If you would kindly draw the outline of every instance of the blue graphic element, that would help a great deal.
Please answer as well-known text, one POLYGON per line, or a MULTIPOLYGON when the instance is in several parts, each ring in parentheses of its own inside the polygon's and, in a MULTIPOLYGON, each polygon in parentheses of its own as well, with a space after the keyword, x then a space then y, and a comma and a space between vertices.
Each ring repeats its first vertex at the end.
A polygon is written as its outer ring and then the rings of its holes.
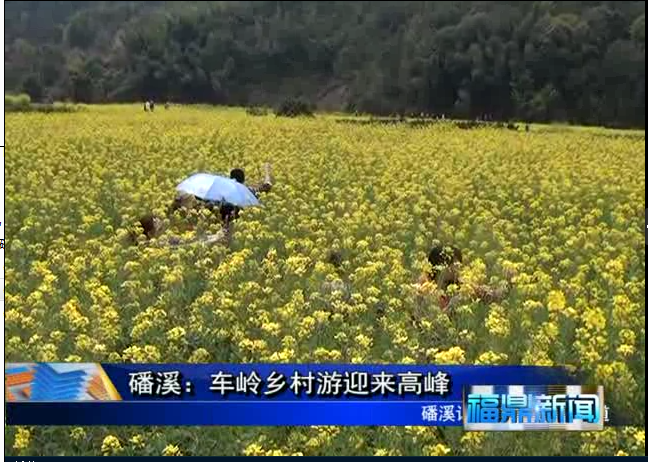
MULTIPOLYGON (((462 403, 464 387, 479 384, 509 385, 578 384, 577 379, 561 368, 525 366, 392 365, 311 364, 103 364, 103 369, 124 401, 80 402, 7 402, 7 424, 13 425, 413 425, 462 426, 462 403)), ((47 367, 35 381, 39 383, 39 396, 41 400, 77 399, 84 379, 81 371, 64 373, 47 367)))
POLYGON ((579 394, 531 395, 512 396, 505 394, 469 394, 467 399, 468 409, 468 423, 572 423, 577 420, 592 423, 600 423, 600 398, 595 394, 579 394))
MULTIPOLYGON (((161 400, 202 401, 275 401, 279 399, 295 401, 319 400, 336 401, 399 401, 410 400, 419 401, 440 400, 459 401, 463 400, 463 386, 487 383, 506 386, 513 382, 522 385, 543 385, 549 383, 556 383, 568 385, 580 383, 564 369, 557 367, 519 366, 409 365, 297 364, 103 364, 103 368, 124 401, 161 400), (295 373, 303 377, 310 373, 317 378, 322 374, 336 372, 340 374, 365 373, 378 378, 382 374, 394 374, 419 373, 425 377, 428 373, 435 374, 439 372, 446 373, 450 381, 448 385, 449 393, 442 395, 430 393, 415 394, 407 393, 400 395, 396 393, 360 395, 345 394, 322 396, 315 392, 309 395, 302 390, 298 396, 290 389, 291 379, 295 373), (133 375, 140 374, 150 372, 153 376, 164 373, 178 372, 182 382, 183 393, 179 396, 139 396, 132 392, 133 375), (255 373, 262 381, 259 394, 236 392, 237 378, 242 374, 247 377, 255 373), (227 388, 235 390, 223 394, 209 390, 214 384, 214 377, 221 372, 221 378, 226 375, 232 379, 227 388), (273 373, 275 378, 280 375, 286 379, 286 385, 279 392, 268 395, 264 393, 271 388, 273 373), (191 385, 191 393, 186 392, 188 381, 191 385)), ((221 380, 218 384, 225 387, 221 380)))
POLYGON ((22 373, 29 372, 31 369, 29 365, 18 365, 16 366, 10 366, 5 368, 5 375, 18 374, 22 373))
POLYGON ((603 387, 598 387, 573 385, 569 387, 562 385, 512 385, 508 387, 483 385, 466 387, 466 428, 477 430, 523 430, 557 428, 568 430, 590 430, 603 427, 603 387))
POLYGON ((26 403, 10 402, 6 404, 8 425, 145 425, 168 426, 198 425, 253 426, 296 426, 329 425, 361 426, 376 425, 405 426, 462 426, 462 420, 455 417, 454 421, 428 420, 423 417, 423 406, 454 404, 456 410, 460 403, 436 402, 388 402, 370 401, 360 402, 324 401, 230 402, 225 401, 199 402, 70 402, 26 403))
POLYGON ((82 395, 87 377, 85 370, 74 370, 66 372, 58 372, 51 366, 45 363, 41 363, 36 366, 31 392, 31 400, 36 401, 42 401, 73 400, 78 398, 82 395))

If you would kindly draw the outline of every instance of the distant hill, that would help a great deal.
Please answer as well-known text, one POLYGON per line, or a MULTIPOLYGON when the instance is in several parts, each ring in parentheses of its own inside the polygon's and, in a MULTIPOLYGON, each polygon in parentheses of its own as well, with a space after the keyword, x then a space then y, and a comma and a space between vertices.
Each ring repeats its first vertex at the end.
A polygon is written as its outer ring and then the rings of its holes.
POLYGON ((74 1, 63 2, 5 1, 5 86, 8 91, 28 93, 33 100, 72 100, 81 102, 138 101, 149 99, 240 105, 275 104, 289 96, 303 96, 327 110, 355 110, 377 114, 404 113, 429 113, 468 117, 516 118, 533 121, 556 120, 586 124, 645 127, 645 2, 538 1, 378 2, 130 2, 74 1))

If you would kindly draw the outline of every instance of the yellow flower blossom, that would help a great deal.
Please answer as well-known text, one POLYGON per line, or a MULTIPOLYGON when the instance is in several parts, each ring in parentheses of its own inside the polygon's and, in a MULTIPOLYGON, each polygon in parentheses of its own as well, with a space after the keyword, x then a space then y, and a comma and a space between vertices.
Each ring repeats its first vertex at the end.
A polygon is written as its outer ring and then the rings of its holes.
POLYGON ((487 351, 480 355, 474 364, 481 365, 486 365, 490 364, 494 365, 499 364, 505 364, 508 359, 508 355, 504 353, 498 353, 491 351, 487 351))
POLYGON ((143 449, 145 446, 145 440, 144 436, 140 434, 137 434, 128 439, 129 442, 134 448, 139 449, 143 449))
POLYGON ((508 336, 510 329, 510 324, 507 317, 504 308, 498 305, 494 304, 491 306, 489 314, 486 320, 486 327, 491 334, 500 337, 504 337, 508 336))
POLYGON ((616 351, 620 356, 624 357, 628 357, 634 354, 635 353, 635 349, 633 345, 632 345, 623 344, 618 347, 616 351))
POLYGON ((445 456, 451 453, 451 449, 445 445, 440 443, 433 446, 424 446, 423 451, 424 455, 429 456, 445 456))
POLYGON ((457 364, 461 364, 465 362, 465 353, 463 349, 457 346, 455 346, 448 350, 439 352, 435 354, 435 362, 439 364, 444 364, 448 365, 457 364))
POLYGON ((566 305, 566 300, 564 294, 560 291, 551 291, 548 296, 547 301, 547 306, 550 311, 561 311, 565 309, 566 305))
POLYGON ((472 432, 467 432, 461 437, 460 441, 461 445, 470 448, 477 448, 482 445, 486 435, 485 432, 478 432, 470 431, 472 432))
POLYGON ((14 441, 13 448, 17 450, 23 450, 28 448, 30 444, 31 436, 31 432, 27 429, 22 427, 18 427, 15 436, 14 441))
POLYGON ((246 456, 261 456, 265 455, 265 451, 262 446, 256 443, 253 443, 249 445, 243 450, 243 455, 246 456))
POLYGON ((197 348, 192 354, 189 359, 190 364, 191 363, 208 363, 210 360, 211 356, 209 352, 205 349, 203 348, 197 348))
POLYGON ((168 445, 163 449, 162 454, 164 456, 181 456, 183 455, 180 449, 177 445, 168 445))
POLYGON ((72 440, 79 441, 85 439, 87 435, 85 429, 82 427, 74 427, 70 432, 70 437, 72 440))
POLYGON ((167 332, 167 339, 171 342, 178 342, 184 339, 186 334, 186 330, 183 327, 177 326, 167 332))
POLYGON ((103 455, 113 455, 118 453, 123 450, 122 446, 119 440, 116 436, 112 435, 107 435, 104 439, 101 446, 101 451, 103 455))

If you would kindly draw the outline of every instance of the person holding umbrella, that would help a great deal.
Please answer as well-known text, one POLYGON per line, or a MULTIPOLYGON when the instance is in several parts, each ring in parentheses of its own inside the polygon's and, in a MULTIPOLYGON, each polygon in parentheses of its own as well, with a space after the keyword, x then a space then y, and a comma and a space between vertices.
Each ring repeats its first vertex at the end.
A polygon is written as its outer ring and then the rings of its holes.
MULTIPOLYGON (((266 163, 264 166, 264 174, 265 172, 264 180, 259 184, 248 186, 248 188, 257 199, 261 193, 268 192, 272 189, 271 170, 270 164, 266 163)), ((245 184, 245 174, 243 170, 239 168, 235 168, 230 173, 230 178, 241 184, 245 184)), ((223 214, 225 213, 229 220, 234 220, 238 218, 240 209, 239 207, 235 207, 232 209, 223 209, 221 206, 221 216, 224 221, 225 219, 223 214)))
MULTIPOLYGON (((272 187, 270 172, 270 165, 265 163, 265 180, 258 185, 250 186, 245 185, 245 175, 243 170, 239 168, 233 169, 230 173, 230 178, 204 173, 195 174, 181 182, 177 188, 179 194, 174 200, 167 214, 172 215, 176 210, 191 208, 195 206, 202 206, 212 210, 218 205, 223 228, 218 234, 183 242, 177 239, 170 238, 167 243, 174 246, 190 244, 199 241, 211 244, 231 242, 233 231, 233 221, 238 218, 240 209, 245 207, 261 205, 258 199, 260 193, 270 191, 272 187)), ((163 220, 158 217, 149 214, 141 218, 139 222, 144 234, 149 240, 160 236, 164 231, 163 220)))
MULTIPOLYGON (((198 174, 189 178, 179 185, 178 189, 179 193, 176 197, 171 205, 169 212, 171 214, 177 210, 188 209, 198 206, 213 209, 214 203, 213 199, 205 199, 207 192, 206 187, 211 187, 214 175, 210 176, 204 176, 208 174, 198 174)), ((269 163, 264 164, 264 178, 262 182, 254 185, 246 185, 247 189, 258 199, 260 193, 269 192, 272 188, 271 167, 269 163)), ((229 178, 244 186, 245 184, 245 173, 243 169, 239 168, 231 170, 229 178)), ((238 219, 238 211, 241 209, 237 207, 232 212, 238 219)), ((218 177, 219 181, 224 177, 218 177)))

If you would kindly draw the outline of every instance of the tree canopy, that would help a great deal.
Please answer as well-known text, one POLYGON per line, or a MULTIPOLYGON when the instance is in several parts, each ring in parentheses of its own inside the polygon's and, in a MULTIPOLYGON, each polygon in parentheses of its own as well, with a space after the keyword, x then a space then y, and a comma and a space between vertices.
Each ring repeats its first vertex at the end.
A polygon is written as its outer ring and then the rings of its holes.
POLYGON ((486 1, 288 2, 284 1, 176 2, 69 2, 14 1, 5 3, 5 85, 8 90, 26 92, 35 100, 73 100, 81 102, 116 102, 149 99, 239 105, 274 104, 288 97, 303 97, 324 108, 375 113, 426 113, 536 121, 558 120, 586 124, 644 127, 645 121, 645 2, 539 1, 534 2, 486 1))

